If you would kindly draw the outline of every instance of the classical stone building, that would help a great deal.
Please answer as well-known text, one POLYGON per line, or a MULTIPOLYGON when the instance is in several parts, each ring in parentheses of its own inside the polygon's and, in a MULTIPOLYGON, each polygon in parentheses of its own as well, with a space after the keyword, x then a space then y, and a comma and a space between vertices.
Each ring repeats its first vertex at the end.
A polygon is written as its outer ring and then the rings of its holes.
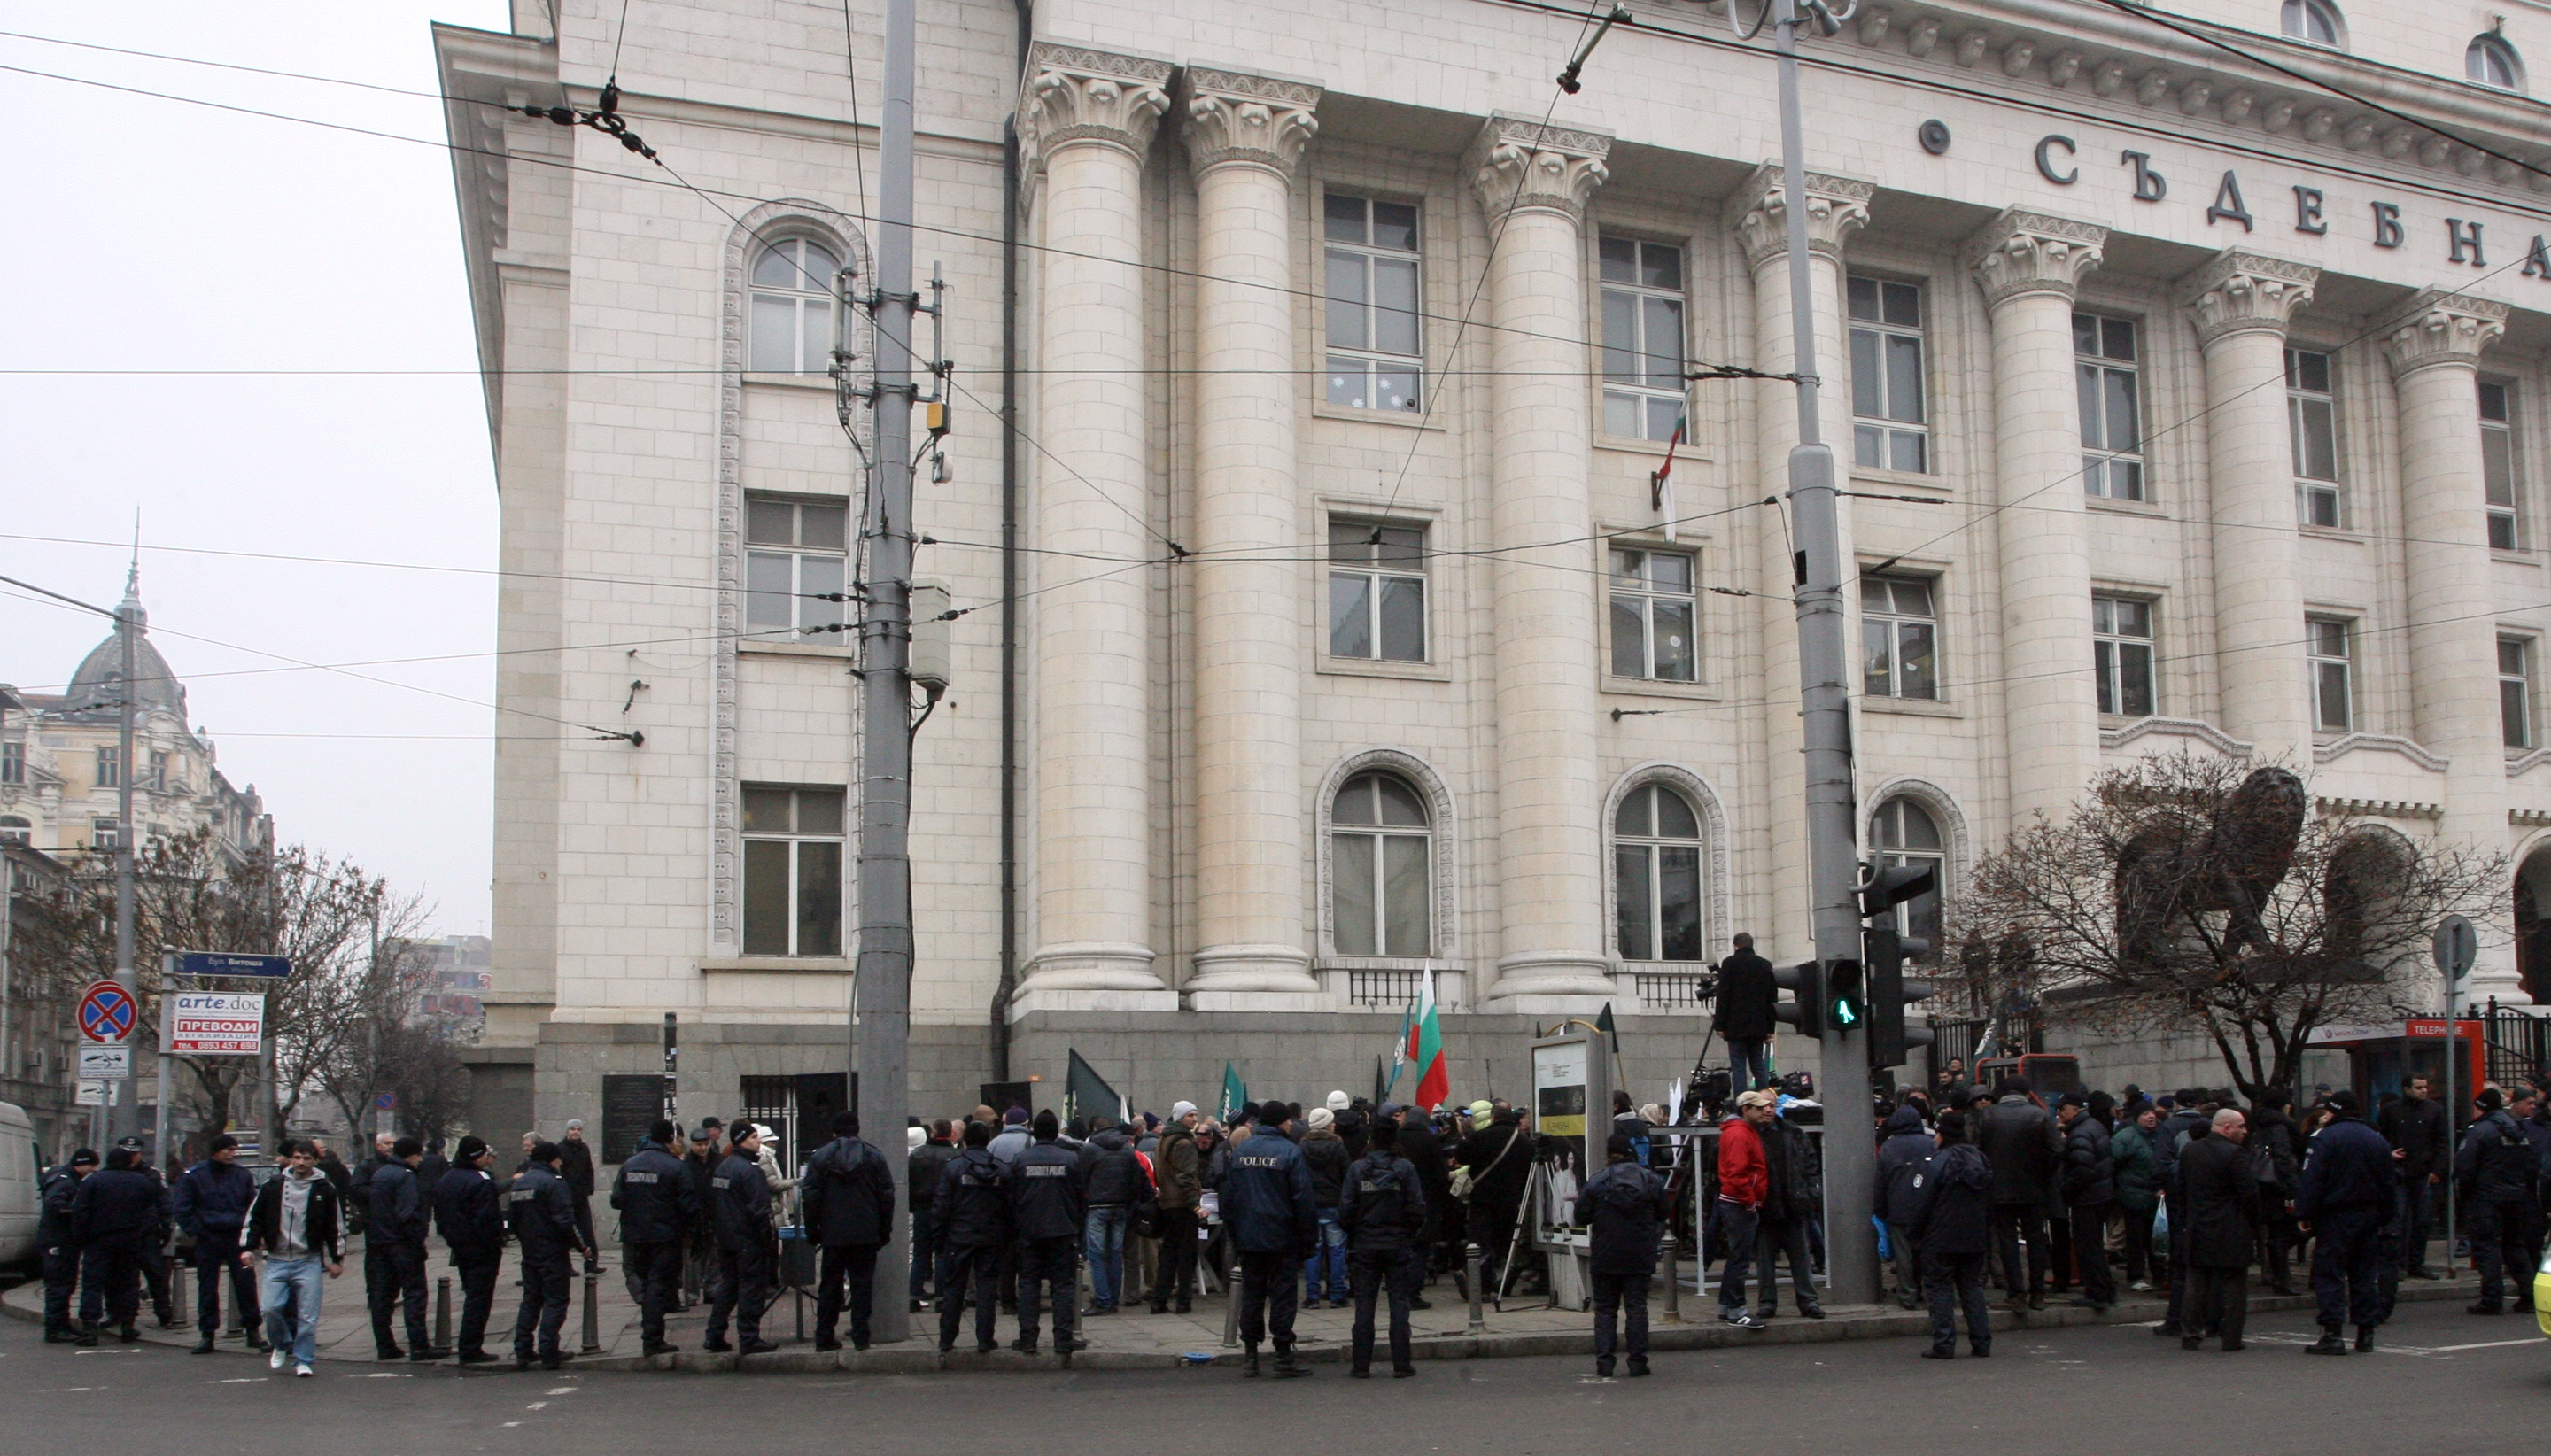
MULTIPOLYGON (((1530 1026, 1614 1005, 1643 1095, 1700 1051, 1692 977, 1741 928, 1786 958, 1808 946, 1784 459, 1797 432, 1789 383, 1689 373, 1793 370, 1769 43, 1730 41, 1723 6, 1637 0, 1569 95, 1551 83, 1584 32, 1576 7, 1499 0, 1370 5, 1023 2, 925 6, 920 44, 920 261, 945 273, 956 428, 920 502, 921 570, 953 592, 956 683, 918 740, 914 1087, 925 1107, 969 1105, 980 1080, 1047 1078, 1074 1046, 1143 1105, 1209 1094, 1227 1059, 1263 1088, 1356 1089, 1423 977, 1449 1008, 1457 1092, 1519 1092, 1530 1026)), ((2551 19, 2322 0, 2230 0, 2190 26, 2261 60, 2209 49, 2133 13, 2046 0, 1865 0, 1840 36, 1807 42, 1812 267, 1825 432, 1849 466, 1857 769, 1867 854, 1937 859, 1948 887, 2015 821, 2062 810, 2105 761, 2179 747, 2295 765, 2319 802, 2373 813, 2404 835, 2504 846, 2525 870, 2478 986, 2522 1000, 2550 874, 2551 759, 2539 689, 2551 614, 2549 114, 2526 94, 2524 55, 2551 54, 2551 19)), ((740 1, 560 7, 520 0, 514 35, 437 32, 505 514, 495 948, 486 1076, 536 1080, 540 1116, 592 1115, 604 1074, 658 1071, 665 1015, 679 1021, 686 1114, 843 1067, 854 688, 830 593, 855 577, 859 461, 827 374, 838 269, 868 287, 879 8, 740 1), (591 105, 616 65, 620 112, 672 170, 539 110, 591 105)))

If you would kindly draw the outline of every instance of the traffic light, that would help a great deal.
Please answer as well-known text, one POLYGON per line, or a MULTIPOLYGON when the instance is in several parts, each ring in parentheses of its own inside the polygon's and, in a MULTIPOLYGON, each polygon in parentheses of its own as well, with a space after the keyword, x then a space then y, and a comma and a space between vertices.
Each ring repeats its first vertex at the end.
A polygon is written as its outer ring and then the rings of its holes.
POLYGON ((1928 864, 1873 870, 1859 890, 1861 914, 1875 923, 1863 928, 1863 948, 1867 979, 1867 1006, 1870 1031, 1869 1066, 1876 1070, 1904 1064, 1908 1045, 1929 1041, 1927 1028, 1916 1035, 1908 1032, 1903 1011, 1907 1002, 1929 996, 1929 986, 1903 981, 1903 962, 1926 955, 1932 948, 1925 939, 1903 935, 1893 926, 1894 906, 1935 889, 1936 867, 1928 864))
POLYGON ((1792 992, 1794 1000, 1776 1005, 1775 1016, 1778 1021, 1794 1027, 1809 1038, 1822 1039, 1825 1028, 1824 1013, 1826 1009, 1823 967, 1814 961, 1792 967, 1775 969, 1777 986, 1792 992))
POLYGON ((1838 1036, 1865 1029, 1870 1016, 1862 962, 1841 958, 1824 967, 1823 1003, 1825 1008, 1823 1018, 1826 1027, 1838 1036))

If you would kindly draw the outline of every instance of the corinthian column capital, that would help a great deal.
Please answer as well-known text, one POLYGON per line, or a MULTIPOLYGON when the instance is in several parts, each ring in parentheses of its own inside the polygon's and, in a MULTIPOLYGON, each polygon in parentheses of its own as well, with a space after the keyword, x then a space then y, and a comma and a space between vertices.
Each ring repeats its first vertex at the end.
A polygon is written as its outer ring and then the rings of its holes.
POLYGON ((2196 321, 2201 344, 2209 345, 2219 338, 2235 333, 2259 331, 2284 335, 2295 313, 2311 303, 2320 269, 2313 265, 2238 250, 2226 250, 2185 280, 2186 305, 2196 321))
POLYGON ((2476 366, 2482 352, 2503 335, 2511 308, 2503 302, 2443 290, 2423 289, 2382 332, 2381 345, 2397 378, 2438 364, 2476 366))
MULTIPOLYGON (((1809 254, 1839 258, 1845 241, 1867 224, 1875 184, 1853 178, 1811 171, 1803 175, 1809 254)), ((1759 268, 1771 260, 1786 255, 1787 244, 1786 194, 1781 166, 1767 161, 1757 168, 1739 194, 1737 238, 1750 266, 1759 268)))
POLYGON ((1148 151, 1158 119, 1169 107, 1167 87, 1174 68, 1167 61, 1039 42, 1031 50, 1025 85, 1028 128, 1041 157, 1066 144, 1084 141, 1114 145, 1140 157, 1148 151))
POLYGON ((2044 292, 2074 298, 2080 279, 2100 264, 2107 229, 2094 224, 2022 209, 2007 209, 1974 237, 1973 267, 1989 306, 2018 295, 2044 292))
POLYGON ((1472 180, 1491 218, 1515 209, 1536 208, 1563 213, 1580 220, 1594 190, 1609 174, 1604 160, 1613 140, 1607 132, 1548 125, 1497 113, 1486 121, 1468 157, 1472 180))
POLYGON ((1184 71, 1182 88, 1186 121, 1182 136, 1198 174, 1220 165, 1242 164, 1266 167, 1288 177, 1319 126, 1315 114, 1323 89, 1311 83, 1190 66, 1184 71))

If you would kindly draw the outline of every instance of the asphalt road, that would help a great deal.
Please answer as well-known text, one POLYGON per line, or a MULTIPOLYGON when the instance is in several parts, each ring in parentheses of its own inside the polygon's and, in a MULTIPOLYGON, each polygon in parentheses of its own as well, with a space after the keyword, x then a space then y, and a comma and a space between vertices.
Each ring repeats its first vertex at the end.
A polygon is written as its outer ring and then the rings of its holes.
POLYGON ((1425 1363, 1414 1381, 1352 1381, 1333 1365, 1304 1381, 1245 1381, 1227 1369, 899 1377, 471 1373, 325 1362, 314 1379, 276 1377, 246 1356, 42 1345, 33 1326, 10 1322, 0 1334, 0 1456, 213 1456, 384 1450, 412 1456, 491 1451, 582 1456, 882 1451, 904 1456, 1109 1456, 1155 1449, 1405 1456, 1409 1453, 1640 1453, 1707 1450, 2095 1456, 2263 1456, 2356 1450, 2511 1451, 2538 1444, 2551 1404, 2551 1347, 2526 1316, 2471 1317, 2452 1304, 2403 1304, 2380 1354, 2325 1361, 2300 1354, 2314 1329, 2303 1312, 2254 1317, 2246 1352, 2191 1354, 2133 1324, 2003 1333, 1990 1360, 1920 1361, 1918 1339, 1659 1355, 1650 1380, 1594 1382, 1588 1360, 1549 1358, 1425 1363))

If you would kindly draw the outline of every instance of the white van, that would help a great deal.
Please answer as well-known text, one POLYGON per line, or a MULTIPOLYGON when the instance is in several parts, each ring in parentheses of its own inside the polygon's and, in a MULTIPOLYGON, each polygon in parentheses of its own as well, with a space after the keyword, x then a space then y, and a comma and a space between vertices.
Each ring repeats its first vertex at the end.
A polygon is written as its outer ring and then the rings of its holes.
POLYGON ((34 1127, 27 1113, 17 1105, 0 1101, 0 1266, 20 1265, 34 1259, 40 1210, 38 1182, 42 1171, 34 1127))

